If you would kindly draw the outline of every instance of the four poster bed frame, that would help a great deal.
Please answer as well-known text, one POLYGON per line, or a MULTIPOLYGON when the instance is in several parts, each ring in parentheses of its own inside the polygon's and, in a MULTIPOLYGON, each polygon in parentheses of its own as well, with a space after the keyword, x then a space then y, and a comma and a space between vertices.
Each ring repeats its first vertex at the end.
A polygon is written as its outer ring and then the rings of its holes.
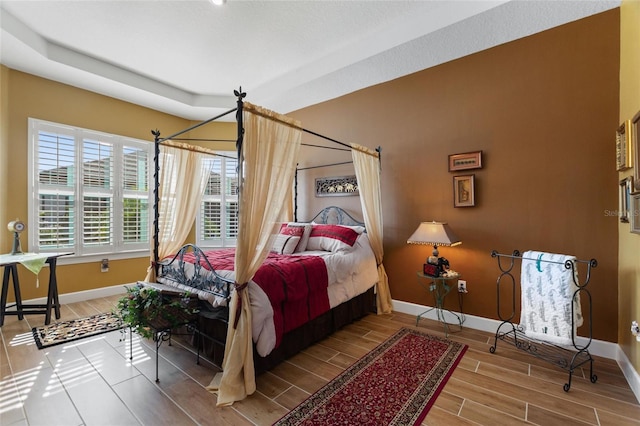
MULTIPOLYGON (((367 291, 333 308, 305 324, 285 333, 280 344, 266 356, 259 356, 254 347, 254 362, 256 374, 269 369, 314 343, 326 337, 342 327, 368 314, 376 312, 375 285, 367 291)), ((170 260, 159 259, 160 207, 160 146, 166 141, 213 141, 234 142, 229 140, 179 138, 183 134, 235 112, 237 124, 237 135, 236 146, 238 162, 242 161, 241 156, 244 131, 243 122, 243 99, 246 95, 241 89, 233 92, 237 97, 237 107, 212 118, 194 125, 165 138, 161 138, 159 130, 151 131, 155 138, 154 167, 154 186, 153 253, 152 264, 156 277, 162 277, 165 272, 164 267, 173 262, 182 263, 182 255, 191 250, 195 257, 208 263, 204 254, 200 249, 192 245, 186 245, 170 260)), ((202 309, 195 324, 194 344, 198 345, 198 354, 203 350, 204 354, 218 366, 222 365, 228 322, 228 308, 219 308, 214 310, 202 309)), ((309 222, 365 226, 343 210, 332 206, 321 211, 309 222)), ((204 286, 208 291, 229 299, 233 281, 216 274, 214 269, 213 277, 204 286)), ((302 131, 351 149, 350 145, 302 128, 302 131)), ((295 198, 294 219, 297 220, 297 167, 294 183, 295 198)), ((320 167, 351 163, 345 162, 319 166, 320 167)), ((202 288, 204 283, 192 284, 192 286, 202 288)), ((310 145, 322 148, 337 149, 320 145, 310 145)), ((379 160, 381 151, 379 146, 376 150, 379 160)), ((184 276, 183 281, 188 281, 192 278, 184 276)), ((159 338, 155 344, 161 344, 159 338)), ((201 264, 199 259, 196 264, 201 264)))

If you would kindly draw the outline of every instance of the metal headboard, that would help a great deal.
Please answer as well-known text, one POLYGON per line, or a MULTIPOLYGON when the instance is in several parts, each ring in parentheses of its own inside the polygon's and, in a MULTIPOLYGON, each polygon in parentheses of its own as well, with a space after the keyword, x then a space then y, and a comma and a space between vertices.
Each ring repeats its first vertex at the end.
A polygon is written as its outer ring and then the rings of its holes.
POLYGON ((364 222, 359 221, 354 218, 347 212, 343 209, 339 207, 335 206, 329 206, 320 211, 315 217, 309 221, 312 222, 327 224, 335 224, 351 226, 365 226, 364 222))

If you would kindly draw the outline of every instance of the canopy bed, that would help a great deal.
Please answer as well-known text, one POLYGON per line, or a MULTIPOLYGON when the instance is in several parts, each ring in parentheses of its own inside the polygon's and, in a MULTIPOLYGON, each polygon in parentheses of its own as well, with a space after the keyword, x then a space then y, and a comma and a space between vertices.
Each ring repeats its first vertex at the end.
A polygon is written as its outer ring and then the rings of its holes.
POLYGON ((211 321, 200 325, 202 332, 225 342, 222 369, 208 388, 218 394, 218 405, 229 405, 255 392, 255 372, 267 369, 371 310, 375 303, 378 313, 391 312, 391 304, 387 276, 383 266, 382 223, 380 192, 380 150, 373 150, 354 144, 348 145, 302 128, 298 121, 243 101, 246 93, 235 91, 238 107, 165 138, 155 131, 153 253, 146 281, 155 281, 192 291, 211 308, 202 317, 211 316, 211 321), (201 156, 214 152, 175 140, 197 128, 232 113, 236 112, 237 130, 236 148, 238 163, 238 235, 235 249, 203 251, 192 245, 181 247, 193 223, 207 177, 200 169, 201 156), (324 210, 307 223, 292 222, 291 201, 299 149, 304 132, 349 147, 359 183, 363 222, 358 222, 347 213, 334 207, 324 210), (208 328, 219 327, 224 324, 222 331, 208 328))

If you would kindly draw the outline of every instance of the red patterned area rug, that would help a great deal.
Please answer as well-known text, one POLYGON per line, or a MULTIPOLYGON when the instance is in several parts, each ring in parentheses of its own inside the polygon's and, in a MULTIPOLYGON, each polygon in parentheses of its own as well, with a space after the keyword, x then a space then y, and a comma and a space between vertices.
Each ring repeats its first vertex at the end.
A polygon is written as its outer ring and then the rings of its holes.
POLYGON ((468 346, 407 328, 403 328, 358 361, 274 424, 278 426, 295 425, 419 425, 425 417, 466 350, 468 346))

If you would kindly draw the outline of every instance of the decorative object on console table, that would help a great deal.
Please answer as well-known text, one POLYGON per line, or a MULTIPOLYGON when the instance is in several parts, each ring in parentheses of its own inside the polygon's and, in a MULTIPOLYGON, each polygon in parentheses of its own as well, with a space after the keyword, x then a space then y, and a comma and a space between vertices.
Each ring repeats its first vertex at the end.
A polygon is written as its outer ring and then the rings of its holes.
POLYGON ((640 154, 639 150, 640 146, 640 110, 633 118, 631 121, 630 132, 631 130, 631 154, 634 160, 635 167, 634 172, 634 184, 635 192, 640 192, 640 154))
POLYGON ((619 171, 627 170, 633 166, 632 162, 631 151, 631 120, 627 120, 619 126, 616 132, 616 169, 619 171))
POLYGON ((453 180, 454 190, 453 188, 454 200, 454 207, 470 207, 475 206, 475 175, 466 175, 454 176, 453 180))
POLYGON ((10 254, 12 255, 23 254, 20 243, 19 234, 25 230, 25 224, 17 218, 16 220, 8 223, 8 230, 14 233, 14 239, 12 249, 10 254))
POLYGON ((316 178, 315 181, 316 197, 337 196, 355 196, 359 195, 358 184, 355 174, 351 176, 316 178))
POLYGON ((474 152, 465 153, 449 155, 449 172, 454 171, 476 169, 482 168, 482 151, 478 151, 474 152))
POLYGON ((456 272, 450 270, 448 260, 439 256, 438 246, 455 246, 461 244, 461 242, 451 229, 446 222, 421 222, 418 227, 411 236, 407 240, 407 244, 412 244, 433 245, 432 256, 427 258, 423 267, 423 274, 437 277, 456 272))
POLYGON ((631 194, 633 191, 633 177, 628 177, 622 180, 621 179, 619 186, 620 190, 619 199, 619 214, 620 222, 625 223, 629 223, 629 214, 631 207, 631 194))

